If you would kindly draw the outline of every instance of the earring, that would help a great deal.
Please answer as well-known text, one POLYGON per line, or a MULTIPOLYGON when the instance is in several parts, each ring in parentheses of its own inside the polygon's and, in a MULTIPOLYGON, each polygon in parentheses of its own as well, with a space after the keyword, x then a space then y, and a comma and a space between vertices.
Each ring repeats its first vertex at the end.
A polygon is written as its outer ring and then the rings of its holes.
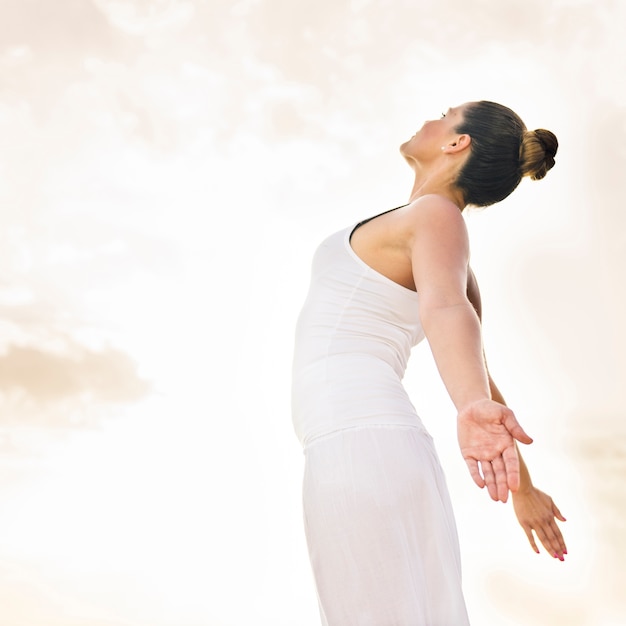
POLYGON ((445 150, 445 146, 442 146, 441 149, 442 151, 445 150))

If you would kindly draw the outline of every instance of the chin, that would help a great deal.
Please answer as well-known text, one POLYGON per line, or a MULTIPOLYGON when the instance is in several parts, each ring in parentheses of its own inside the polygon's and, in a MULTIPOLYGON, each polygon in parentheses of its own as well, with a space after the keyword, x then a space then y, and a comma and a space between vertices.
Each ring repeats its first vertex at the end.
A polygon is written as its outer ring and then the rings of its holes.
POLYGON ((400 152, 402 156, 406 159, 415 159, 419 151, 418 146, 415 141, 415 136, 409 140, 400 145, 400 152))

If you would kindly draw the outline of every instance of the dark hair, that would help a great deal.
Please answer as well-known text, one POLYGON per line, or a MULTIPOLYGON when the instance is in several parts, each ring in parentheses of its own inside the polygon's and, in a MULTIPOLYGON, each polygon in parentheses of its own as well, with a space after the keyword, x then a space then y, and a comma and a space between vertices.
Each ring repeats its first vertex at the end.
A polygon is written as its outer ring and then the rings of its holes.
POLYGON ((469 104, 464 113, 464 119, 455 130, 459 133, 471 135, 470 154, 454 183, 462 192, 466 203, 478 206, 488 206, 504 199, 517 187, 524 175, 534 180, 542 179, 554 165, 558 144, 556 136, 550 131, 543 129, 528 131, 519 116, 510 109, 502 105, 487 101, 482 101, 469 104))

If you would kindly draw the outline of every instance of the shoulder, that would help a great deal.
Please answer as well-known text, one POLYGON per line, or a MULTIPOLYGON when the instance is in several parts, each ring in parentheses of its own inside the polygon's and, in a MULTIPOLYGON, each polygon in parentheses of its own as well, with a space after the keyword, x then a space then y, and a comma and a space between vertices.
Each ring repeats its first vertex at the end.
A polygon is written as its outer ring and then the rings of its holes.
POLYGON ((410 210, 412 217, 410 250, 414 281, 417 290, 424 298, 428 294, 455 293, 455 298, 466 294, 468 278, 469 250, 469 239, 464 218, 458 207, 446 198, 434 195, 421 197, 412 204, 410 210))
POLYGON ((444 240, 451 238, 456 240, 461 239, 466 240, 468 237, 466 224, 461 211, 454 203, 442 196, 434 194, 430 194, 418 198, 407 206, 404 212, 405 226, 411 235, 411 239, 416 240, 435 236, 444 240))

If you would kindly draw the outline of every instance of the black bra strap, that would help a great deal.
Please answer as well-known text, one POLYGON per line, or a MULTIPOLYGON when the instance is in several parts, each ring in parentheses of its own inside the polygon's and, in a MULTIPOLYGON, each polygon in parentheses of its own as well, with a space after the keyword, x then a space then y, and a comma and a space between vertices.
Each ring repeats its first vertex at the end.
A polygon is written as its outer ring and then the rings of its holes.
POLYGON ((355 231, 360 227, 368 222, 381 216, 409 205, 408 204, 404 204, 397 207, 390 209, 378 214, 371 217, 365 219, 356 224, 356 225, 353 229, 350 234, 350 239, 355 231))

